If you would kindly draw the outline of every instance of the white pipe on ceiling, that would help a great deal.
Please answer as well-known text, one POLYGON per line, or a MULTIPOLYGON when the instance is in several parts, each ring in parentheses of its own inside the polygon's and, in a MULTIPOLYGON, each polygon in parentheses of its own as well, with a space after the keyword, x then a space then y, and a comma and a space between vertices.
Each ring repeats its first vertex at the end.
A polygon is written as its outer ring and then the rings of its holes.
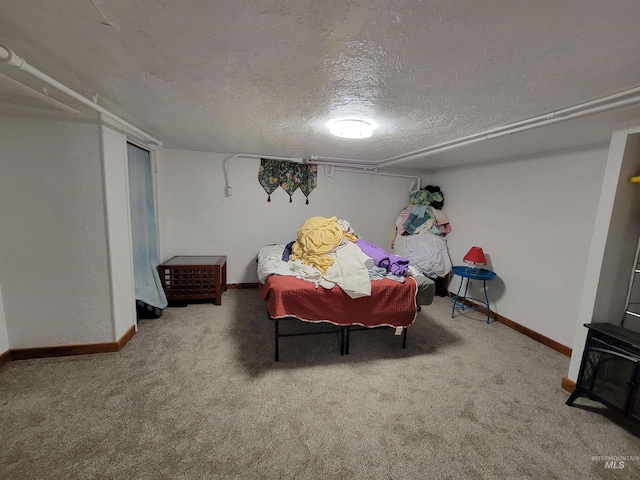
MULTIPOLYGON (((378 172, 377 169, 399 164, 411 160, 426 157, 462 146, 485 140, 549 125, 631 105, 640 102, 640 86, 621 92, 534 117, 436 145, 375 162, 368 162, 363 160, 322 157, 313 155, 305 162, 334 168, 325 171, 325 175, 333 177, 333 172, 338 171, 407 177, 417 179, 418 190, 420 187, 420 177, 415 177, 397 174, 387 174, 383 172, 378 172), (630 97, 619 100, 624 97, 630 97)), ((289 159, 285 157, 268 157, 246 154, 237 154, 225 159, 223 165, 226 183, 225 196, 231 196, 231 190, 229 183, 228 161, 239 156, 253 158, 264 158, 279 159, 289 161, 306 161, 301 159, 289 159)))
POLYGON ((11 78, 3 74, 0 74, 0 78, 4 81, 20 89, 29 95, 53 106, 58 109, 70 114, 75 115, 79 115, 80 111, 72 108, 65 104, 54 99, 11 78))
POLYGON ((329 165, 343 165, 358 168, 382 168, 403 163, 407 161, 429 156, 476 142, 511 134, 583 117, 640 103, 640 87, 636 87, 627 90, 548 113, 449 141, 414 151, 395 156, 384 160, 368 162, 361 160, 314 156, 308 162, 329 165), (628 97, 621 100, 617 100, 624 97, 628 97))
POLYGON ((550 120, 555 119, 553 123, 573 119, 611 109, 615 109, 627 105, 640 102, 640 87, 636 87, 621 92, 578 104, 548 113, 509 124, 433 146, 395 156, 379 162, 373 162, 378 166, 406 158, 415 159, 419 154, 428 152, 430 156, 435 149, 437 154, 439 146, 451 145, 460 146, 469 144, 468 140, 477 138, 482 140, 508 134, 548 125, 550 120), (622 97, 626 97, 636 95, 622 104, 618 104, 615 100, 622 97), (589 108, 598 105, 599 107, 589 108))
POLYGON ((127 130, 138 137, 151 143, 160 146, 162 142, 131 124, 88 99, 34 67, 30 65, 22 58, 15 54, 12 50, 5 46, 0 45, 0 61, 17 68, 27 73, 53 87, 86 106, 114 120, 120 124, 127 130))
MULTIPOLYGON (((535 121, 524 121, 472 135, 426 148, 413 154, 396 159, 388 159, 374 165, 381 168, 399 164, 411 160, 426 157, 462 146, 489 139, 529 130, 602 112, 640 103, 640 96, 636 96, 623 100, 608 103, 598 100, 587 103, 591 104, 602 103, 580 111, 581 105, 579 105, 547 114, 541 118, 537 117, 535 121)), ((614 94, 612 98, 619 98, 622 94, 614 94)))
POLYGON ((47 107, 28 105, 23 102, 23 103, 4 102, 0 101, 0 107, 3 108, 19 110, 45 114, 56 114, 58 113, 55 109, 47 107))
MULTIPOLYGON (((640 99, 633 97, 631 98, 601 105, 590 108, 588 114, 590 115, 631 105, 638 103, 640 99)), ((563 121, 575 119, 586 115, 582 112, 578 111, 578 112, 567 114, 560 116, 551 116, 546 120, 538 122, 535 127, 540 127, 563 121)), ((487 136, 487 138, 493 138, 519 132, 528 129, 529 125, 526 125, 521 127, 509 129, 508 131, 492 133, 487 136)))
MULTIPOLYGON (((368 171, 373 168, 381 168, 432 155, 455 148, 484 140, 541 127, 635 104, 640 102, 640 86, 621 92, 527 119, 425 148, 395 156, 379 161, 370 161, 329 157, 312 156, 307 162, 316 164, 347 168, 347 171, 368 171), (623 97, 630 97, 623 100, 614 101, 623 97)), ((101 114, 119 123, 127 130, 150 143, 160 146, 162 142, 69 88, 56 80, 30 65, 6 46, 0 45, 0 61, 24 71, 101 114)), ((253 158, 264 158, 302 163, 302 158, 267 156, 251 154, 236 154, 225 159, 223 166, 225 174, 225 196, 231 196, 229 164, 232 159, 240 157, 253 158)), ((42 96, 40 98, 70 113, 76 114, 76 110, 46 96, 10 78, 5 77, 42 96)))

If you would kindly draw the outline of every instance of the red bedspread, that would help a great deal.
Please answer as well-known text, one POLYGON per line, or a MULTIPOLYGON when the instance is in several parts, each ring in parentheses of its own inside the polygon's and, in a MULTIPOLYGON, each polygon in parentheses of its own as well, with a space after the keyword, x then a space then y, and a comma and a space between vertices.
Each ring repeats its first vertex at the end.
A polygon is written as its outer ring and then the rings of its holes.
POLYGON ((413 278, 407 277, 404 283, 383 279, 372 281, 372 296, 354 299, 350 298, 337 286, 328 290, 311 282, 290 276, 270 275, 260 287, 261 298, 266 301, 269 315, 274 318, 294 317, 307 322, 328 322, 339 326, 360 325, 367 327, 383 326, 404 327, 411 325, 415 319, 417 306, 415 299, 417 287, 413 278))

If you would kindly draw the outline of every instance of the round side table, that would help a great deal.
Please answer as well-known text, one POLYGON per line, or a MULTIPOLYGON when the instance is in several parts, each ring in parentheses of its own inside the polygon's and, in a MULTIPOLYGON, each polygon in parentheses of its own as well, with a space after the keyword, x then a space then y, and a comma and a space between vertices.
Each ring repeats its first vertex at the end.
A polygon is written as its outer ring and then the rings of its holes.
POLYGON ((461 277, 460 285, 456 294, 452 301, 452 311, 451 318, 454 318, 455 310, 457 306, 462 310, 487 310, 487 323, 490 323, 490 316, 491 314, 489 301, 486 289, 486 282, 492 280, 496 277, 496 273, 491 270, 464 266, 452 266, 452 272, 461 277), (483 283, 484 300, 467 297, 467 292, 469 284, 469 280, 481 280, 483 283), (467 301, 470 301, 480 305, 476 307, 469 305, 467 301), (460 295, 463 283, 465 284, 464 293, 460 295))

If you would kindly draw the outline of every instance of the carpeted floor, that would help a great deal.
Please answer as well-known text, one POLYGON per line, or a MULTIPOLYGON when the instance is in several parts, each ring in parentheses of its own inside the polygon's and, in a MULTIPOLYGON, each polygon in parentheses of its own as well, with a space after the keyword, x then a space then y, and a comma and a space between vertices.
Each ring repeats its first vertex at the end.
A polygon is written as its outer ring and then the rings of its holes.
MULTIPOLYGON (((569 359, 497 322, 486 326, 483 315, 471 313, 450 318, 450 300, 437 296, 432 306, 423 308, 409 332, 407 349, 401 349, 401 339, 390 329, 352 333, 349 356, 340 356, 338 334, 281 339, 281 362, 273 362, 273 327, 255 290, 230 290, 223 295, 223 305, 200 304, 166 310, 160 319, 141 321, 135 337, 119 353, 12 362, 0 371, 0 479, 432 479, 545 479, 638 478, 640 474, 640 429, 596 403, 580 398, 572 408, 564 404, 569 395, 560 388, 561 377, 568 372, 569 359), (623 468, 605 468, 604 456, 627 457, 623 468)), ((315 326, 291 321, 281 327, 292 331, 315 326)))

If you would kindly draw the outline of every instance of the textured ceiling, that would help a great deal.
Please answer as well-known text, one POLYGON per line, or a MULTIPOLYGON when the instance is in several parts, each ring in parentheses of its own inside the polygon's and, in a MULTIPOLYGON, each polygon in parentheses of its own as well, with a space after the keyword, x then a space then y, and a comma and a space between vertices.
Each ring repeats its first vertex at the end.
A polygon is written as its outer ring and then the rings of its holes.
MULTIPOLYGON (((99 104, 161 140, 166 147, 228 153, 246 153, 302 157, 317 156, 379 161, 640 86, 640 2, 636 0, 367 0, 57 0, 3 0, 0 6, 0 42, 34 66, 90 99, 97 92, 99 104), (336 117, 368 118, 376 122, 374 136, 365 140, 348 140, 331 137, 325 123, 336 117)), ((524 133, 493 141, 496 151, 485 156, 526 154, 530 152, 606 141, 612 129, 623 122, 640 118, 640 111, 632 108, 586 120, 562 127, 547 127, 534 134, 524 133), (555 130, 546 142, 544 132, 555 130)), ((433 168, 474 161, 471 150, 404 162, 396 167, 433 168)), ((23 80, 25 74, 0 64, 0 73, 23 80)), ((0 101, 11 96, 0 82, 0 101)), ((50 95, 76 105, 49 89, 50 95)), ((37 81, 25 80, 39 90, 37 81)))

